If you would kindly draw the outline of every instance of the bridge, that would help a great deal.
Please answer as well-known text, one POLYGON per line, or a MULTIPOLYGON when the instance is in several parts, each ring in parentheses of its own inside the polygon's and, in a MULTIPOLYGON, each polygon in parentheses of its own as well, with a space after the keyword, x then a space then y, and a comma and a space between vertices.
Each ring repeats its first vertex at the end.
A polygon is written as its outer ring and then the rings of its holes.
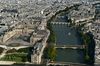
POLYGON ((56 45, 55 48, 58 49, 84 49, 85 47, 85 45, 56 45))
POLYGON ((64 22, 51 22, 51 24, 59 24, 66 25, 70 25, 70 23, 64 22))
POLYGON ((92 4, 95 4, 100 3, 100 1, 96 1, 92 2, 92 4))
POLYGON ((60 66, 88 66, 85 64, 78 63, 66 62, 49 62, 48 61, 47 66, 51 66, 51 65, 55 66, 59 65, 60 66))

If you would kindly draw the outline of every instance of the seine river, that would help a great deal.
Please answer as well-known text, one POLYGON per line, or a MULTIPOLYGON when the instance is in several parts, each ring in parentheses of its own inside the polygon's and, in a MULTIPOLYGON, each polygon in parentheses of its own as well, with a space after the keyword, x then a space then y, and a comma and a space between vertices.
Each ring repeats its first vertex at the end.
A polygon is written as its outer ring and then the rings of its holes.
MULTIPOLYGON (((68 25, 56 24, 51 24, 52 26, 53 31, 55 32, 56 38, 56 44, 59 45, 82 45, 82 41, 80 36, 78 34, 77 30, 76 30, 73 28, 66 26, 68 25)), ((84 56, 83 58, 84 55, 82 50, 77 50, 73 49, 75 50, 71 49, 57 49, 57 54, 56 61, 67 62, 79 63, 83 63, 84 61, 84 56)), ((55 22, 67 22, 67 20, 65 19, 67 19, 65 15, 60 17, 55 18, 55 22)))

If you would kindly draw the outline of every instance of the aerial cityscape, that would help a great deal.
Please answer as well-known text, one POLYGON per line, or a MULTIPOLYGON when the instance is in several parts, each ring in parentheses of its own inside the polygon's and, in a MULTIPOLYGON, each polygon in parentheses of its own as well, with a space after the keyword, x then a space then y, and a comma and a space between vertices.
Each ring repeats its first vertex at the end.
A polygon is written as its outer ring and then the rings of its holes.
POLYGON ((47 66, 100 66, 100 0, 0 0, 0 66, 47 66))

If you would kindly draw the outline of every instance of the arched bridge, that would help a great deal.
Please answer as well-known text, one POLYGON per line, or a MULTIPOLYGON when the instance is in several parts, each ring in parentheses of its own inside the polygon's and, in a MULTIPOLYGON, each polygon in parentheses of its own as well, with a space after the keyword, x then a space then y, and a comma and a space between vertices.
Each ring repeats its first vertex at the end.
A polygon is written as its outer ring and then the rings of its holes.
POLYGON ((65 22, 51 22, 51 24, 58 24, 69 25, 71 23, 65 22))
POLYGON ((55 48, 58 49, 84 49, 85 47, 85 45, 56 45, 55 48))

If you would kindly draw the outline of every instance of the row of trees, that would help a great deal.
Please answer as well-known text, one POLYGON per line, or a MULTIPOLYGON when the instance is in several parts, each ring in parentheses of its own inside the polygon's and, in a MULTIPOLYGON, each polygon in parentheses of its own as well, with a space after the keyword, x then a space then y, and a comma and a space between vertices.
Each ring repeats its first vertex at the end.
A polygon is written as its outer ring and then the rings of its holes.
POLYGON ((81 42, 85 45, 84 54, 84 60, 86 64, 88 64, 93 65, 94 63, 94 58, 95 46, 95 42, 93 38, 93 36, 91 32, 84 33, 81 29, 82 28, 83 28, 85 24, 81 24, 83 25, 76 26, 76 30, 77 29, 79 34, 82 39, 83 42, 81 42))
POLYGON ((49 61, 55 61, 56 59, 56 54, 57 56, 56 48, 55 50, 53 43, 52 45, 48 45, 45 49, 44 54, 44 58, 49 59, 51 60, 49 61))
POLYGON ((53 32, 52 27, 50 23, 49 24, 48 22, 47 27, 50 31, 50 35, 47 42, 50 43, 55 43, 56 39, 56 37, 54 31, 53 32))
POLYGON ((9 55, 4 55, 6 56, 0 59, 0 60, 9 61, 13 61, 20 62, 24 62, 28 61, 27 56, 27 54, 7 54, 9 55))
POLYGON ((29 47, 27 48, 22 48, 18 50, 14 49, 11 49, 6 52, 7 53, 28 53, 29 51, 29 47))
POLYGON ((85 63, 90 64, 94 64, 94 58, 95 46, 95 42, 93 38, 93 35, 89 32, 90 33, 87 33, 83 34, 85 33, 80 33, 83 40, 83 42, 85 46, 84 52, 85 56, 84 55, 85 63))
POLYGON ((52 61, 54 61, 56 58, 56 53, 57 55, 56 50, 54 46, 54 45, 56 41, 56 36, 53 30, 52 31, 52 27, 50 23, 48 21, 47 27, 50 31, 50 35, 47 42, 48 42, 48 46, 46 47, 44 55, 45 55, 45 58, 50 59, 52 61))

